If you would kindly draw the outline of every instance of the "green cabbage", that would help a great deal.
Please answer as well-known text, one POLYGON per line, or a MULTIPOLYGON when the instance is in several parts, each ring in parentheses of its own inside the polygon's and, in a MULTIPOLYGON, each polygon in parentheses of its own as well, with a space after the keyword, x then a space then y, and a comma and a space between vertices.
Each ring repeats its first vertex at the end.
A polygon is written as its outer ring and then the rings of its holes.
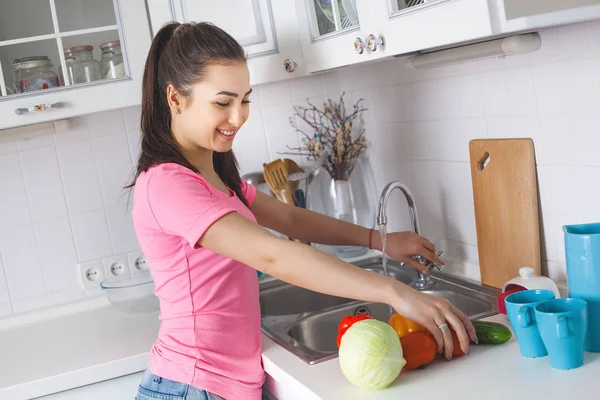
POLYGON ((374 319, 367 319, 355 323, 342 335, 339 351, 339 361, 342 373, 351 383, 361 388, 378 390, 386 388, 397 378, 406 363, 398 335, 391 326, 384 322, 374 319))

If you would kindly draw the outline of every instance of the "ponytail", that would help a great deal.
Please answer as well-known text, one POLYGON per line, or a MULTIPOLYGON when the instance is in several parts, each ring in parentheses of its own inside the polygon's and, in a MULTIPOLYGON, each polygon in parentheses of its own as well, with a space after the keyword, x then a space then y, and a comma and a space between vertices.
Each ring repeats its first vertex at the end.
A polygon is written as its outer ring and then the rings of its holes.
MULTIPOLYGON (((219 28, 209 23, 183 24, 174 22, 164 25, 155 36, 147 57, 142 86, 141 129, 142 133, 141 150, 134 182, 126 187, 133 187, 138 176, 153 166, 165 163, 177 163, 197 173, 200 173, 184 156, 173 137, 171 130, 171 112, 167 100, 167 87, 170 83, 182 96, 190 96, 192 84, 201 81, 207 66, 212 63, 237 62, 246 62, 244 51, 234 38, 219 28)), ((242 185, 236 158, 232 150, 223 153, 213 152, 213 163, 215 171, 223 182, 236 193, 237 197, 248 207, 248 203, 242 192, 242 185)))

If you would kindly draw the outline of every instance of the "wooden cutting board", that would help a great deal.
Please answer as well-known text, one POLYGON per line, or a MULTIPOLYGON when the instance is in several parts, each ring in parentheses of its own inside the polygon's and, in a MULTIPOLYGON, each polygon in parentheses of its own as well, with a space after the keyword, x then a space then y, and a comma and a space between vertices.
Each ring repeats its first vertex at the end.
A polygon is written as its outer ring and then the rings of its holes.
POLYGON ((534 146, 532 139, 477 139, 470 142, 470 158, 481 278, 482 284, 500 289, 509 280, 519 275, 519 268, 526 266, 532 267, 536 275, 541 275, 540 232, 538 201, 538 190, 534 146))

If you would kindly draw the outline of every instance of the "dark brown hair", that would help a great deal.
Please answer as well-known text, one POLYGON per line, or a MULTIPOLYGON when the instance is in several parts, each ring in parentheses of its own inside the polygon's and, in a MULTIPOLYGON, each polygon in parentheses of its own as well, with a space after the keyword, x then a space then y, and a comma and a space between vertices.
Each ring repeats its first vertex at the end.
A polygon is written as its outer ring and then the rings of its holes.
MULTIPOLYGON (((235 39, 221 29, 209 23, 183 23, 172 22, 163 26, 155 36, 147 57, 142 86, 141 129, 142 133, 141 150, 135 178, 152 166, 164 163, 177 163, 199 174, 199 172, 184 156, 174 140, 171 130, 171 112, 167 100, 167 88, 170 83, 177 92, 186 97, 190 96, 192 85, 202 80, 208 66, 216 64, 225 65, 246 61, 244 50, 235 39)), ((216 172, 222 181, 235 192, 239 199, 248 205, 241 191, 241 180, 235 156, 231 150, 224 153, 213 152, 213 164, 216 172)))

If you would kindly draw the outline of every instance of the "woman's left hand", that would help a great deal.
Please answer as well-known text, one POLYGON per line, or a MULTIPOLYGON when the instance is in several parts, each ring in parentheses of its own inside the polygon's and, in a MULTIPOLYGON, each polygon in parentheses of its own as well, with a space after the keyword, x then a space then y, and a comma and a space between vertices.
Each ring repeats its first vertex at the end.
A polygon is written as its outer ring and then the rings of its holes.
POLYGON ((444 261, 435 256, 436 252, 435 245, 425 238, 412 232, 407 231, 405 232, 396 232, 387 234, 386 247, 386 254, 396 260, 404 263, 422 272, 428 272, 427 268, 416 261, 413 257, 419 255, 430 261, 434 262, 440 266, 444 266, 444 261))

